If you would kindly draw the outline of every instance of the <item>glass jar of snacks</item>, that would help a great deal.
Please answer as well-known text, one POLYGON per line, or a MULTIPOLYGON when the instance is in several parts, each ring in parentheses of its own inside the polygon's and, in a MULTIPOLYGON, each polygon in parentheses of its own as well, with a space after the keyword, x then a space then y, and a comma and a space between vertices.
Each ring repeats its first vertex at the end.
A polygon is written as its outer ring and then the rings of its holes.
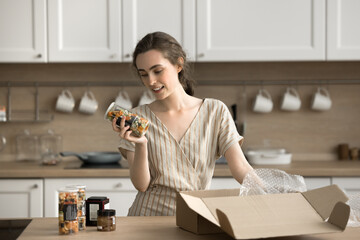
POLYGON ((148 120, 137 115, 117 105, 113 102, 114 103, 111 103, 106 112, 104 118, 111 121, 115 118, 117 118, 116 124, 120 127, 120 122, 122 118, 125 118, 125 126, 130 126, 130 130, 137 136, 140 137, 144 135, 148 129, 149 125, 149 121, 148 120))
POLYGON ((116 230, 116 216, 115 218, 116 211, 113 209, 104 209, 102 210, 98 210, 97 215, 98 215, 97 222, 97 230, 100 231, 112 231, 116 230))
POLYGON ((68 234, 77 233, 79 228, 78 226, 77 215, 78 192, 78 189, 74 188, 63 188, 59 190, 58 189, 59 205, 59 218, 58 216, 59 222, 59 234, 61 235, 68 234))
POLYGON ((86 189, 86 185, 68 185, 65 187, 70 188, 76 188, 78 191, 78 195, 77 214, 77 218, 78 222, 79 230, 85 230, 86 228, 86 206, 85 208, 86 200, 86 192, 85 194, 86 189))

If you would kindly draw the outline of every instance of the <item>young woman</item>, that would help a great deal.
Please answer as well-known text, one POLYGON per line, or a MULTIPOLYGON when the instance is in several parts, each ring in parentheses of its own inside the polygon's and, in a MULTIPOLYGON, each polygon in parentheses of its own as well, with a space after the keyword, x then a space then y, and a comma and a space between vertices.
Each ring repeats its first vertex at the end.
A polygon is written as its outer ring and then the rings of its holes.
POLYGON ((176 193, 180 191, 209 189, 216 161, 221 155, 225 156, 232 174, 239 184, 252 168, 247 162, 241 149, 240 144, 243 139, 238 133, 229 111, 225 104, 218 100, 208 98, 200 99, 193 96, 193 83, 188 76, 189 69, 186 55, 181 46, 172 36, 162 32, 155 32, 147 35, 138 43, 133 54, 133 66, 140 77, 143 84, 154 93, 156 99, 153 103, 136 107, 132 111, 147 119, 151 122, 148 132, 142 137, 134 137, 126 126, 123 118, 120 127, 116 126, 116 118, 113 122, 113 128, 120 136, 119 150, 129 163, 130 175, 133 184, 139 191, 133 204, 129 210, 129 215, 176 215, 176 193))

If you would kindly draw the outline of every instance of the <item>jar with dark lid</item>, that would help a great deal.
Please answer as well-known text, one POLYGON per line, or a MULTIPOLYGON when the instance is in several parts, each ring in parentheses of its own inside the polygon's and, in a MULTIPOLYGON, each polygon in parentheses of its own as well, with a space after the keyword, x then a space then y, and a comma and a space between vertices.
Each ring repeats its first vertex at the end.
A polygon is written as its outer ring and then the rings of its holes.
POLYGON ((105 209, 101 210, 98 210, 97 229, 99 231, 112 231, 116 230, 116 216, 115 218, 116 211, 113 209, 105 209))

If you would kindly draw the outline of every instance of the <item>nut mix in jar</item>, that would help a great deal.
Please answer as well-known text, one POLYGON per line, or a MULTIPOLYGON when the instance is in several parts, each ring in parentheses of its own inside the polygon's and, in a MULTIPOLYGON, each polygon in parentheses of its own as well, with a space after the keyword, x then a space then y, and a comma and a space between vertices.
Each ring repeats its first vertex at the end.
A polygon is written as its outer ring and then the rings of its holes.
POLYGON ((59 234, 63 235, 66 234, 77 233, 79 229, 78 225, 77 216, 78 191, 78 189, 74 188, 63 188, 58 191, 59 203, 59 218, 58 216, 59 222, 59 234))
POLYGON ((86 190, 86 186, 84 185, 68 185, 65 187, 70 188, 76 188, 78 191, 78 195, 77 214, 77 218, 78 222, 79 230, 85 230, 86 228, 86 206, 85 208, 86 200, 86 196, 85 192, 86 190))
POLYGON ((100 231, 112 231, 116 230, 116 216, 115 218, 116 211, 113 209, 104 209, 102 210, 98 210, 97 213, 98 217, 97 220, 97 230, 100 231))
POLYGON ((149 121, 148 120, 137 115, 117 105, 113 102, 114 103, 111 103, 106 112, 104 118, 111 121, 115 118, 117 118, 116 124, 120 127, 120 122, 123 117, 125 118, 125 126, 130 126, 130 130, 137 136, 140 137, 144 135, 148 129, 149 125, 149 121))

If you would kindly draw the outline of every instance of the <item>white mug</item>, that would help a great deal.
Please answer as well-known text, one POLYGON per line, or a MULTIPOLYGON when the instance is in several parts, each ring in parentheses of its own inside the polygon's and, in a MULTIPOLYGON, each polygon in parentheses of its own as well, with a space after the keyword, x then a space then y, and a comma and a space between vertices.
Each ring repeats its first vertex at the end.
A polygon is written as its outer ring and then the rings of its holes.
POLYGON ((70 91, 68 89, 64 89, 59 95, 57 99, 56 105, 56 109, 57 111, 66 112, 68 113, 73 111, 75 104, 75 100, 72 95, 70 91))
POLYGON ((323 111, 331 109, 332 101, 329 93, 325 88, 319 87, 313 96, 311 105, 311 109, 319 111, 323 111))
POLYGON ((299 95, 296 89, 289 86, 283 96, 281 103, 281 109, 287 111, 296 111, 300 109, 301 105, 301 100, 299 95))
POLYGON ((90 90, 86 91, 81 99, 79 106, 79 111, 86 114, 91 114, 95 113, 98 108, 98 103, 94 95, 90 90))
POLYGON ((273 105, 272 99, 270 94, 267 90, 263 89, 260 89, 256 97, 254 102, 253 109, 254 112, 267 113, 272 111, 273 105))
POLYGON ((132 103, 129 96, 127 92, 123 90, 121 90, 115 100, 115 104, 127 110, 132 109, 132 103))

